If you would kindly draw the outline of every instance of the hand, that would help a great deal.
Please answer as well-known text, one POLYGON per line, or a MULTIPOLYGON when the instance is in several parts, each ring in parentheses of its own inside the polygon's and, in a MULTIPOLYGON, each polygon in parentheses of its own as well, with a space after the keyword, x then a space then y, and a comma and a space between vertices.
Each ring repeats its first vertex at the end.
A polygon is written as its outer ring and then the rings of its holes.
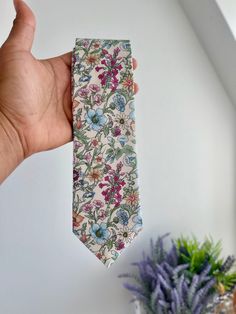
MULTIPOLYGON (((31 50, 34 36, 35 26, 35 18, 33 13, 29 7, 21 0, 14 0, 15 8, 17 12, 13 27, 7 40, 0 49, 0 137, 8 140, 8 145, 12 145, 11 152, 15 164, 11 166, 10 172, 23 160, 34 153, 55 148, 72 140, 72 106, 70 85, 71 79, 71 73, 70 69, 71 63, 71 52, 67 53, 63 55, 45 60, 38 60, 32 55, 31 50)), ((9 173, 2 174, 4 170, 0 170, 0 183, 9 173)), ((0 157, 4 160, 4 151, 0 144, 0 157)), ((132 67, 136 68, 136 62, 134 59, 132 67)), ((135 84, 135 91, 137 91, 137 85, 135 84)))

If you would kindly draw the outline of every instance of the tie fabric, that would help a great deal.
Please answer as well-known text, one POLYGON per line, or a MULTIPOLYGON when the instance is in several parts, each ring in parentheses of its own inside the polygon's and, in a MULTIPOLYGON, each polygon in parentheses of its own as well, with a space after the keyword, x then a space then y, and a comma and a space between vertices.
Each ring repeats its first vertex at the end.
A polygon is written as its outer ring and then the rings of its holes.
POLYGON ((108 267, 114 262, 121 253, 131 242, 142 228, 142 220, 140 214, 139 194, 137 178, 137 161, 135 149, 135 137, 134 92, 131 47, 129 40, 83 39, 77 39, 72 57, 72 90, 73 114, 73 232, 86 246, 92 252, 108 267))

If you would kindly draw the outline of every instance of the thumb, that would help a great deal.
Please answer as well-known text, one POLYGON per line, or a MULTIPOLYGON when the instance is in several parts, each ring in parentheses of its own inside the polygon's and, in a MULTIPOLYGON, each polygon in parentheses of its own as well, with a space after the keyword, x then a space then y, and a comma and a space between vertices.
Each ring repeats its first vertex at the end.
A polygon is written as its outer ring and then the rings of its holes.
POLYGON ((15 47, 15 49, 30 51, 32 47, 34 37, 35 27, 36 21, 33 13, 26 3, 21 0, 13 0, 16 12, 16 17, 13 23, 13 26, 9 35, 9 36, 3 46, 6 45, 10 45, 15 47))

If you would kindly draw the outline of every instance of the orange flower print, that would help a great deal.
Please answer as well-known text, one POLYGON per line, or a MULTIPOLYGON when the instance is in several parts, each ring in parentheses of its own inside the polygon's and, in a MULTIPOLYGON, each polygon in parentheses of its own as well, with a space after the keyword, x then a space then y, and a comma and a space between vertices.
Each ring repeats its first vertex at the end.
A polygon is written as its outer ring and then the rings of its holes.
POLYGON ((73 211, 73 226, 74 228, 78 228, 81 224, 84 219, 84 217, 80 215, 80 214, 73 211))
POLYGON ((76 100, 73 100, 73 106, 72 104, 73 109, 77 108, 79 106, 80 102, 76 100))
POLYGON ((102 255, 99 251, 96 255, 96 256, 98 259, 102 259, 102 255))
POLYGON ((79 101, 74 99, 72 105, 72 109, 75 114, 77 109, 78 107, 79 109, 80 103, 79 101))
POLYGON ((95 50, 100 48, 101 46, 101 42, 98 40, 93 43, 93 47, 95 50))
POLYGON ((87 65, 93 65, 98 64, 100 58, 99 55, 95 54, 88 54, 87 58, 86 56, 86 61, 87 65))
POLYGON ((76 127, 77 125, 77 129, 80 129, 82 127, 82 123, 81 119, 78 119, 77 123, 76 127))
POLYGON ((93 138, 95 139, 92 139, 91 144, 92 142, 92 145, 96 147, 99 143, 97 139, 93 138))
POLYGON ((137 191, 132 191, 131 193, 127 195, 125 199, 127 204, 133 206, 133 205, 137 205, 139 200, 139 195, 137 191))
POLYGON ((102 155, 98 155, 96 158, 96 162, 99 163, 103 161, 103 159, 102 155))
POLYGON ((101 171, 99 169, 95 169, 93 168, 90 172, 88 176, 89 180, 92 181, 96 181, 100 179, 102 175, 101 171))
POLYGON ((80 236, 80 240, 84 243, 87 241, 87 237, 86 234, 83 233, 81 237, 80 236))
POLYGON ((123 87, 129 90, 132 90, 133 88, 133 80, 131 75, 129 75, 125 77, 122 83, 123 87))

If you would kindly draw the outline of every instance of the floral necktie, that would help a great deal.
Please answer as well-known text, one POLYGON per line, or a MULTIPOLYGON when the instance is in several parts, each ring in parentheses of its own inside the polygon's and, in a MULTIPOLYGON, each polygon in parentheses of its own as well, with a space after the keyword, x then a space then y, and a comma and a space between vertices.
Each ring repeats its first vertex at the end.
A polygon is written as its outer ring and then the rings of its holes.
POLYGON ((115 261, 120 254, 130 243, 142 228, 142 220, 140 216, 139 194, 137 180, 137 163, 135 149, 135 132, 133 71, 132 63, 130 40, 78 39, 77 38, 72 58, 72 86, 73 108, 73 137, 74 151, 73 174, 73 233, 108 267, 115 261))

